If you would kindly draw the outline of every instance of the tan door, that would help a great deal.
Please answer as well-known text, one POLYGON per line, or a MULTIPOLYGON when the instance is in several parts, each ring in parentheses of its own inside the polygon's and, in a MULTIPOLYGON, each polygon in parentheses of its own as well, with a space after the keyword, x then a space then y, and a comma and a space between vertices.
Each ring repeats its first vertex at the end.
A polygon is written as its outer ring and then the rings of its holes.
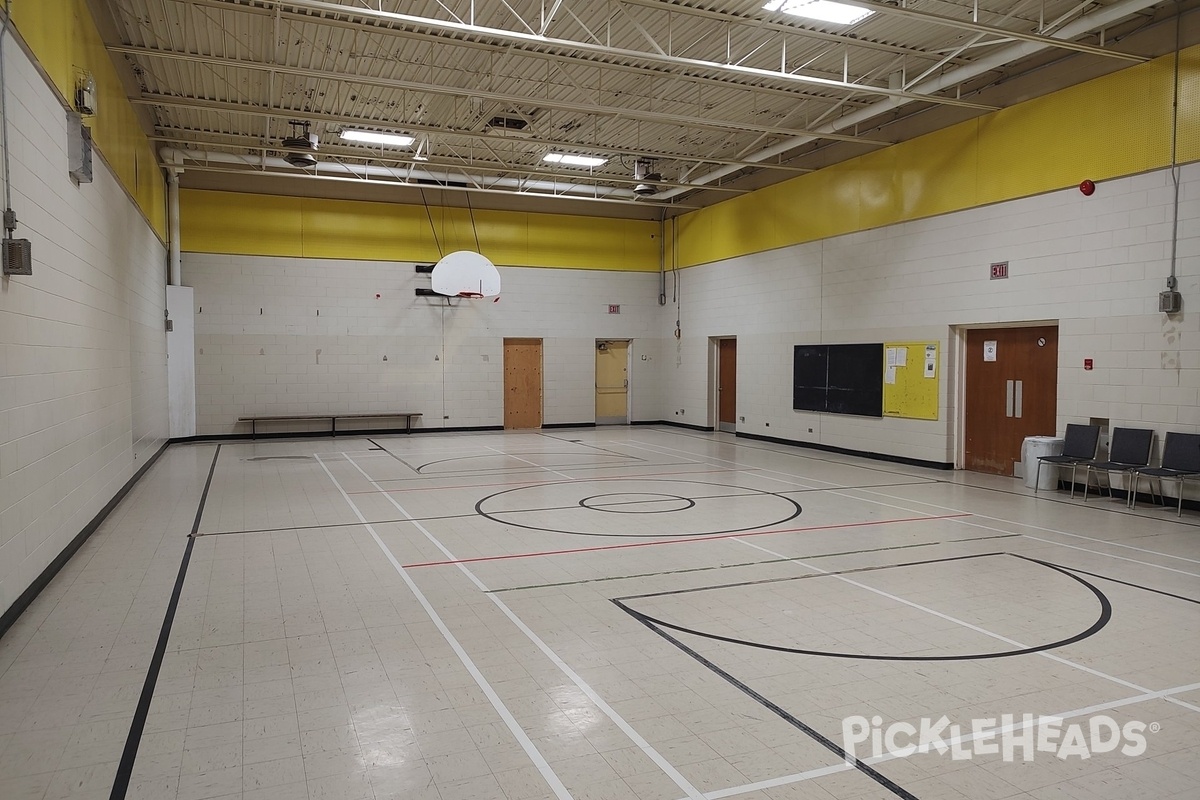
POLYGON ((511 339, 505 338, 504 344, 504 429, 521 429, 540 428, 542 423, 542 339, 511 339))
POLYGON ((597 343, 596 358, 596 424, 628 424, 628 341, 605 341, 597 343))
POLYGON ((964 428, 965 432, 965 467, 970 470, 1013 476, 1014 461, 1020 461, 1023 438, 1035 435, 1054 435, 1056 427, 1058 330, 1056 326, 968 330, 965 373, 966 393, 964 428))
POLYGON ((723 431, 735 432, 736 428, 736 339, 723 339, 719 340, 718 363, 718 428, 723 431))

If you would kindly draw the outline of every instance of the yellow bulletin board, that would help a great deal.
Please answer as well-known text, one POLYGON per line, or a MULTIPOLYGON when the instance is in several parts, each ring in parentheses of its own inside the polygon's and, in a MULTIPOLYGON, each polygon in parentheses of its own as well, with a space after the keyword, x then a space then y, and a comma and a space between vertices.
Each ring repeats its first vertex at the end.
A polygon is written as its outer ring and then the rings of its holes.
POLYGON ((938 356, 938 344, 934 342, 895 342, 884 344, 883 415, 887 417, 896 417, 931 420, 938 419, 940 367, 938 356))

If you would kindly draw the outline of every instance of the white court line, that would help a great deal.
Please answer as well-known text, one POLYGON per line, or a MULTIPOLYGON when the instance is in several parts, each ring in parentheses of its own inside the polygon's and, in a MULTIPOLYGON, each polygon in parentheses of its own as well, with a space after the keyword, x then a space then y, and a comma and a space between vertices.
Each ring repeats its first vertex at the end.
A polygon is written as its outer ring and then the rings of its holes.
MULTIPOLYGON (((972 517, 1072 537, 1086 539, 1097 543, 1121 547, 1168 558, 1196 563, 1200 561, 1144 548, 1140 548, 1027 523, 970 512, 959 508, 900 497, 868 488, 858 488, 851 490, 910 503, 908 506, 892 504, 831 489, 827 493, 912 513, 929 513, 921 508, 913 508, 912 505, 963 514, 968 514, 972 517)), ((1022 533, 1024 537, 1083 551, 1196 577, 1200 576, 1149 562, 1142 562, 1102 552, 1054 542, 1022 533)), ((950 519, 958 524, 1004 533, 1018 533, 1017 531, 1007 530, 986 525, 963 518, 950 519)), ((806 488, 819 488, 794 480, 786 481, 763 474, 763 478, 806 488)), ((758 474, 771 472, 795 478, 787 473, 763 468, 755 468, 758 474)), ((741 466, 739 462, 714 457, 709 461, 741 466)), ((690 451, 676 450, 672 447, 663 449, 696 455, 690 451)), ((830 482, 811 479, 832 486, 842 486, 830 482)), ((719 466, 715 462, 708 466, 719 466)))
MULTIPOLYGON (((1200 688, 1200 682, 1164 690, 1145 693, 1109 702, 1046 716, 1040 716, 1003 726, 998 726, 942 740, 946 745, 955 746, 971 741, 988 738, 1038 725, 1048 719, 1067 720, 1156 699, 1168 699, 1172 695, 1187 692, 1200 688)), ((738 795, 805 781, 853 769, 853 764, 841 763, 743 785, 709 792, 705 794, 705 800, 720 800, 738 795)), ((860 760, 871 766, 930 752, 935 748, 928 744, 923 744, 912 754, 885 754, 860 760)))
POLYGON ((575 478, 566 474, 517 456, 513 454, 485 445, 487 449, 530 465, 540 470, 544 470, 551 473, 571 481, 577 480, 575 478))
MULTIPOLYGON (((859 582, 845 576, 833 574, 831 577, 899 603, 913 608, 1022 649, 1030 647, 1018 641, 949 615, 859 582)), ((1056 662, 1068 667, 1143 693, 1149 693, 1155 691, 1148 688, 1078 663, 1046 651, 1041 651, 1033 654, 1056 662)), ((823 574, 829 574, 829 571, 774 551, 757 544, 740 539, 733 539, 744 545, 792 562, 823 574)), ((1194 711, 1200 712, 1200 707, 1169 696, 1166 700, 1194 711)))
MULTIPOLYGON (((553 663, 654 763, 690 798, 698 800, 704 795, 697 789, 614 709, 576 672, 531 629, 462 562, 454 564, 475 586, 485 593, 506 617, 553 663)), ((458 561, 457 557, 421 524, 417 521, 389 494, 384 494, 397 510, 409 519, 415 527, 451 561, 458 561)), ((354 460, 347 457, 348 461, 378 490, 378 485, 354 460)))
POLYGON ((1189 572, 1152 563, 1128 558, 1067 544, 1045 539, 1027 534, 1019 534, 1021 537, 1062 547, 1105 556, 1111 558, 1120 560, 1186 575, 1193 577, 1200 578, 1200 574, 1189 572))
POLYGON ((562 800, 573 800, 572 796, 509 710, 421 591, 360 511, 356 505, 322 460, 315 458, 368 532, 418 601, 434 624, 491 703, 493 707, 525 751, 544 778, 556 797, 562 800))

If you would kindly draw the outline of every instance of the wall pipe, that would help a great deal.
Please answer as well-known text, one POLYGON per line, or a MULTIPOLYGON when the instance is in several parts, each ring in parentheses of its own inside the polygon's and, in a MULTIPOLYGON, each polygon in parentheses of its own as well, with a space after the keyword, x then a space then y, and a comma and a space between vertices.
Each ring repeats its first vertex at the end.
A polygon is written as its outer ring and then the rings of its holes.
POLYGON ((178 286, 182 285, 181 266, 180 237, 179 180, 177 167, 167 167, 168 185, 169 251, 169 285, 178 286))

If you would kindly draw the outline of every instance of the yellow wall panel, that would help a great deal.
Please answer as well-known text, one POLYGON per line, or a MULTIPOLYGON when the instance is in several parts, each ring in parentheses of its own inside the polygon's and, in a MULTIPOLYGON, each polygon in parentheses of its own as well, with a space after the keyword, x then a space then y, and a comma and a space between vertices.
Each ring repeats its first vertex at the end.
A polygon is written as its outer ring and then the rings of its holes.
POLYGON ((84 120, 92 131, 94 144, 126 190, 139 206, 160 238, 166 240, 165 181, 156 164, 152 146, 142 130, 84 0, 26 0, 13 5, 14 26, 63 97, 72 101, 77 80, 85 71, 93 76, 97 87, 97 114, 84 120))
POLYGON ((180 241, 182 250, 199 252, 256 255, 303 256, 302 199, 289 197, 264 197, 246 194, 190 190, 180 190, 180 241))
POLYGON ((430 227, 423 208, 382 203, 310 199, 301 199, 301 255, 314 258, 363 259, 404 260, 436 261, 438 257, 430 227))
POLYGON ((197 252, 345 259, 432 262, 453 250, 476 249, 476 231, 480 251, 497 265, 640 271, 659 270, 659 222, 498 211, 475 211, 473 227, 470 209, 307 198, 295 198, 184 189, 180 193, 182 249, 197 252))
MULTIPOLYGON (((668 259, 689 266, 1074 186, 1085 179, 1099 181, 1164 167, 1170 163, 1173 56, 1166 56, 883 149, 682 216, 678 225, 678 241, 668 259)), ((1200 46, 1182 52, 1178 161, 1200 160, 1200 46)))

